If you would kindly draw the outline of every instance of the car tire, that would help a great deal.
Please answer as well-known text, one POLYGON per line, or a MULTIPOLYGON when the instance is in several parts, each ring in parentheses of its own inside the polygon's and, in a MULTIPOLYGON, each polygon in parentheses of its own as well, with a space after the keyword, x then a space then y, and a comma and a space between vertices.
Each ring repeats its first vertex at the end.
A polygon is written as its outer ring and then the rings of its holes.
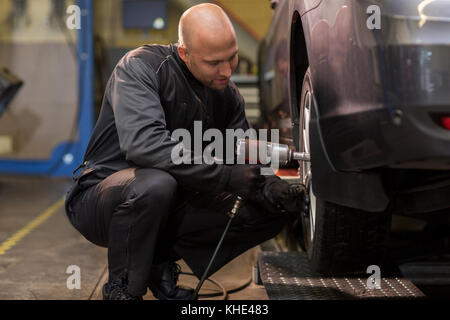
MULTIPOLYGON (((299 244, 306 251, 312 272, 329 275, 365 273, 369 265, 383 265, 387 251, 390 231, 391 217, 389 210, 381 213, 373 213, 340 205, 322 200, 314 194, 312 187, 311 162, 299 162, 299 177, 308 189, 304 199, 305 204, 301 214, 302 236, 299 244)), ((299 148, 301 152, 310 152, 309 135, 309 124, 312 104, 313 90, 310 69, 305 74, 301 88, 300 113, 299 148)))

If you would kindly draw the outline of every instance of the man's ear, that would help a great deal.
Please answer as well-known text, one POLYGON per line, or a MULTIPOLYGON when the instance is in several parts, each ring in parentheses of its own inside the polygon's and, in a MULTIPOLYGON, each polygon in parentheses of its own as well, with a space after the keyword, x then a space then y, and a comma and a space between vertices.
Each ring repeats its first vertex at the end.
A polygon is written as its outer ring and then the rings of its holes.
POLYGON ((183 46, 185 45, 182 45, 178 47, 178 52, 181 59, 186 63, 188 59, 188 57, 187 59, 188 53, 185 47, 183 46))

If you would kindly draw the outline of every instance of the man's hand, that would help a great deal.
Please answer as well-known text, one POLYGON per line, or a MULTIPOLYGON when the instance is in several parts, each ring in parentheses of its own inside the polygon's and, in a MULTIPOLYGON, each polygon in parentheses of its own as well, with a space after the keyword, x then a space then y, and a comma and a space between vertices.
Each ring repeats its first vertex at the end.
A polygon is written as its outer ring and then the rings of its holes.
POLYGON ((227 186, 226 191, 242 196, 244 199, 249 197, 248 196, 252 193, 264 186, 265 177, 260 174, 260 166, 256 165, 232 165, 231 168, 231 172, 229 181, 227 186))
POLYGON ((263 191, 263 195, 265 200, 272 206, 277 208, 281 211, 285 211, 289 213, 297 213, 301 211, 302 207, 303 197, 304 189, 295 188, 295 186, 292 186, 287 182, 283 180, 276 176, 271 176, 273 177, 268 178, 263 191))

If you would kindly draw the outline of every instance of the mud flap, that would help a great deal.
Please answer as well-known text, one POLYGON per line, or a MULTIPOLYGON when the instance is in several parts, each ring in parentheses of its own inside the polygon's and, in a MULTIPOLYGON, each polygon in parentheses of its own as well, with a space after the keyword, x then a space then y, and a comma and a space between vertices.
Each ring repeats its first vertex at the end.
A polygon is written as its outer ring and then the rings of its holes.
POLYGON ((312 188, 316 196, 322 200, 348 207, 354 208, 370 212, 384 212, 388 206, 390 201, 385 192, 380 175, 376 173, 369 172, 357 173, 345 173, 336 171, 328 157, 322 139, 318 117, 317 101, 313 96, 312 107, 312 112, 310 124, 311 167, 312 173, 312 188))

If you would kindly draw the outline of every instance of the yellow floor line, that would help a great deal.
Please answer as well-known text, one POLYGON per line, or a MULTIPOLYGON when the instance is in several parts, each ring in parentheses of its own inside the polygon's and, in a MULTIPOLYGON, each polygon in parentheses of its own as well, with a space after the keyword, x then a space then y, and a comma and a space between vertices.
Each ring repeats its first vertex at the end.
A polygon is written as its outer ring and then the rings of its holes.
POLYGON ((33 220, 5 241, 0 245, 0 256, 4 254, 13 247, 16 243, 24 238, 28 234, 53 215, 64 203, 66 197, 63 197, 33 220))

